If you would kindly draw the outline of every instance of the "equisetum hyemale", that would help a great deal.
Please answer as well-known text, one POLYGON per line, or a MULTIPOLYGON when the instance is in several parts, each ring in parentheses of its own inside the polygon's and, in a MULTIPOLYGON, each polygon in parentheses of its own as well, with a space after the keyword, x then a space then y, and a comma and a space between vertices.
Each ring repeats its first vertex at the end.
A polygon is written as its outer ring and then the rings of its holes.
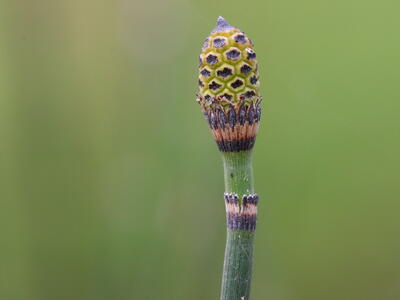
POLYGON ((259 91, 259 82, 258 65, 252 41, 239 29, 228 24, 223 17, 219 17, 216 26, 211 32, 209 37, 204 41, 199 59, 199 71, 197 100, 223 157, 225 182, 225 201, 227 225, 227 238, 221 292, 221 300, 249 300, 252 271, 252 261, 254 234, 256 228, 258 196, 253 191, 252 150, 254 146, 261 116, 261 97, 259 91))

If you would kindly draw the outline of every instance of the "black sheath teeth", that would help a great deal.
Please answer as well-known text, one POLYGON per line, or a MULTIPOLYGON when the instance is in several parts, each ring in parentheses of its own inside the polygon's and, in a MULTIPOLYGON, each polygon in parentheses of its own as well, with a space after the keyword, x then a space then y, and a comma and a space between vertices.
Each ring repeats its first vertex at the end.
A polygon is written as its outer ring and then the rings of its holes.
POLYGON ((246 151, 252 149, 255 143, 255 137, 250 137, 252 138, 247 138, 238 140, 222 141, 216 141, 218 148, 221 152, 235 152, 246 151))
POLYGON ((259 122, 261 117, 261 108, 262 107, 258 106, 256 108, 256 121, 259 122))
POLYGON ((254 105, 247 105, 243 104, 240 108, 235 108, 233 104, 226 108, 220 107, 212 108, 204 113, 204 115, 207 120, 210 127, 213 131, 227 131, 224 133, 219 133, 220 138, 215 137, 217 145, 220 151, 225 152, 235 152, 246 151, 252 149, 255 143, 257 130, 253 128, 245 134, 240 133, 241 131, 240 126, 251 126, 255 123, 259 122, 261 113, 260 100, 254 105), (227 138, 228 131, 238 132, 238 135, 234 134, 234 137, 227 138))
POLYGON ((211 128, 213 129, 217 129, 218 127, 217 121, 213 112, 211 110, 210 116, 210 120, 211 128))
POLYGON ((246 116, 246 110, 244 106, 242 106, 239 111, 239 123, 242 125, 244 125, 246 116))
POLYGON ((248 112, 248 120, 249 124, 253 124, 254 120, 254 117, 255 115, 253 106, 250 106, 248 112))
POLYGON ((211 129, 216 129, 221 128, 223 129, 228 124, 233 127, 239 124, 243 126, 247 122, 248 124, 252 124, 259 121, 261 116, 261 108, 259 103, 255 105, 248 105, 250 106, 242 105, 237 112, 232 104, 226 112, 221 108, 213 109, 206 115, 208 119, 211 129))
POLYGON ((221 110, 219 110, 218 114, 219 124, 222 129, 226 128, 225 127, 226 122, 226 118, 225 113, 221 110))
POLYGON ((232 230, 239 230, 254 231, 256 227, 257 219, 257 211, 252 209, 252 206, 257 208, 258 200, 258 195, 254 194, 244 195, 242 196, 242 200, 241 207, 239 207, 239 195, 232 193, 225 193, 224 198, 227 205, 227 210, 226 214, 227 220, 227 227, 232 230), (232 211, 232 204, 235 207, 232 211))
POLYGON ((231 127, 234 127, 236 124, 236 115, 235 111, 233 107, 231 107, 229 113, 229 123, 231 127))

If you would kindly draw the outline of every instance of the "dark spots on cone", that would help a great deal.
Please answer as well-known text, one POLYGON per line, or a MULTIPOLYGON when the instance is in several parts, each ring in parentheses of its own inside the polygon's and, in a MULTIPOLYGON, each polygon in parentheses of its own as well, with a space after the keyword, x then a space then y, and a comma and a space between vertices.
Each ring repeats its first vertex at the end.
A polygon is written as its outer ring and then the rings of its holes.
POLYGON ((239 79, 235 80, 235 81, 231 83, 231 87, 235 89, 243 85, 243 81, 239 79))
POLYGON ((233 72, 231 68, 226 67, 221 70, 217 70, 217 75, 223 78, 225 78, 233 74, 233 72))
POLYGON ((218 82, 213 81, 209 84, 209 88, 212 90, 216 90, 218 89, 223 85, 216 83, 218 82))
POLYGON ((238 34, 234 36, 234 38, 235 42, 243 44, 247 43, 246 42, 246 38, 244 34, 238 34))
POLYGON ((244 64, 240 69, 241 73, 247 75, 250 71, 251 73, 252 67, 246 64, 244 64))
POLYGON ((256 53, 251 49, 246 49, 247 53, 247 59, 251 60, 256 58, 256 53))
POLYGON ((240 55, 240 51, 237 50, 237 49, 233 49, 226 52, 226 54, 227 58, 231 60, 235 60, 239 59, 240 55))
POLYGON ((205 68, 201 70, 200 73, 202 75, 205 77, 209 77, 211 74, 211 72, 207 69, 205 68))
POLYGON ((255 94, 256 96, 255 91, 251 91, 253 90, 249 91, 248 91, 243 94, 244 98, 251 98, 255 96, 255 94))
POLYGON ((233 96, 227 93, 226 93, 222 95, 221 96, 221 97, 227 99, 227 100, 231 100, 233 96))
POLYGON ((221 48, 225 46, 226 44, 226 40, 223 38, 215 38, 213 41, 213 46, 216 48, 221 48))
POLYGON ((250 83, 253 85, 255 85, 256 84, 258 80, 256 76, 252 76, 250 79, 250 83))
POLYGON ((214 54, 209 54, 206 58, 207 63, 211 65, 217 64, 218 63, 218 59, 217 56, 213 55, 214 54))

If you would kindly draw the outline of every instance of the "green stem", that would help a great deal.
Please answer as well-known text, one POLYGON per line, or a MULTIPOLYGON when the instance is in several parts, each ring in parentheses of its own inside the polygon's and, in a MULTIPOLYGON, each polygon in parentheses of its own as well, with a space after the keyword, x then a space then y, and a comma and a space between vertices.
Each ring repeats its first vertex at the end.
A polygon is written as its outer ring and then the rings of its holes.
MULTIPOLYGON (((254 236, 254 231, 240 230, 234 230, 228 228, 222 281, 221 292, 221 300, 249 300, 252 272, 252 263, 254 236)), ((225 184, 226 193, 233 193, 238 194, 241 201, 243 195, 254 193, 253 182, 252 159, 252 155, 251 151, 231 152, 223 153, 225 184)))
POLYGON ((233 152, 223 152, 224 173, 225 181, 225 192, 230 193, 235 193, 240 195, 254 193, 253 181, 252 158, 252 153, 250 149, 249 151, 233 152))

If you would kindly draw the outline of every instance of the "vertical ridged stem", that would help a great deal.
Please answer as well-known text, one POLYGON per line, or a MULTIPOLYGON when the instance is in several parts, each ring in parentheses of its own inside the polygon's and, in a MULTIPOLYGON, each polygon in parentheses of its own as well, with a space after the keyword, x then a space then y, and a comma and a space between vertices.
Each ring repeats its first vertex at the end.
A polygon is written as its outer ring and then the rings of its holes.
MULTIPOLYGON (((254 231, 240 230, 233 230, 228 228, 222 280, 221 293, 221 300, 249 300, 252 272, 252 259, 253 253, 254 231)), ((227 193, 233 193, 238 194, 241 201, 243 195, 254 193, 253 183, 252 156, 251 150, 247 151, 235 152, 227 152, 223 153, 225 184, 225 189, 227 193)))

